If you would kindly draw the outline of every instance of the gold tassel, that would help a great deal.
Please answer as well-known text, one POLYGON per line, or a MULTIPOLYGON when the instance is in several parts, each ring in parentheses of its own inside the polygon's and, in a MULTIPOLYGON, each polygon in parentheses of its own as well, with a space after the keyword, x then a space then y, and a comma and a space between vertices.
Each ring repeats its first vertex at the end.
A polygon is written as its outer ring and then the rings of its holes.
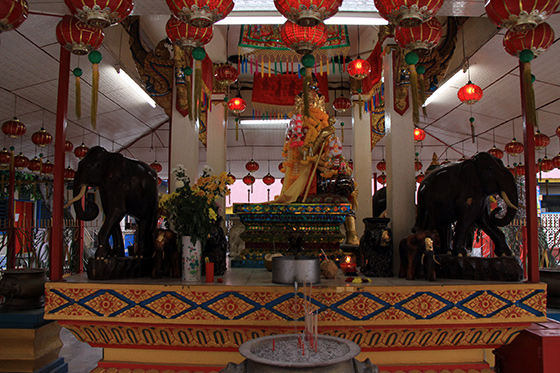
POLYGON ((97 109, 98 101, 99 78, 99 68, 98 64, 92 64, 92 89, 91 112, 91 124, 94 130, 96 130, 97 109))
POLYGON ((426 100, 426 92, 425 87, 424 74, 418 74, 418 81, 420 92, 420 105, 422 108, 422 110, 424 117, 427 117, 427 112, 426 107, 423 106, 426 100))
POLYGON ((236 117, 235 120, 235 131, 236 141, 238 141, 238 128, 239 118, 236 117))
POLYGON ((344 122, 341 122, 341 142, 344 142, 344 122))
POLYGON ((187 98, 188 112, 188 116, 190 120, 193 120, 192 98, 192 76, 187 76, 189 77, 185 77, 185 84, 187 87, 187 98))
POLYGON ((202 65, 202 61, 196 60, 195 65, 195 118, 193 119, 198 120, 201 115, 201 111, 202 101, 201 103, 202 95, 202 73, 201 69, 202 65))
POLYGON ((409 65, 410 76, 410 80, 411 86, 410 84, 411 91, 413 111, 413 124, 416 125, 419 123, 419 108, 418 85, 418 75, 416 71, 416 65, 409 65))
POLYGON ((81 80, 79 76, 75 76, 75 114, 77 118, 77 119, 81 119, 81 80))
POLYGON ((361 92, 361 90, 360 88, 359 95, 359 99, 358 103, 359 107, 359 119, 361 120, 362 118, 363 104, 361 92))
POLYGON ((523 75, 525 87, 525 93, 526 111, 527 121, 534 124, 535 126, 537 125, 536 116, 535 99, 531 74, 531 66, 530 62, 524 62, 523 65, 523 75))

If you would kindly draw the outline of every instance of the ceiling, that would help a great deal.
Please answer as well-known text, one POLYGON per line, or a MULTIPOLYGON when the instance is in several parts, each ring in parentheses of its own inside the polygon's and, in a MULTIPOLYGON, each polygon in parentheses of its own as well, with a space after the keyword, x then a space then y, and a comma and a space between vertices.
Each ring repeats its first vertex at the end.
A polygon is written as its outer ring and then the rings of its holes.
MULTIPOLYGON (((447 0, 438 14, 444 21, 446 16, 470 17, 464 28, 465 56, 469 59, 471 80, 484 90, 484 99, 472 106, 461 104, 456 95, 457 89, 468 82, 466 75, 427 107, 428 118, 421 117, 420 127, 426 128, 427 138, 416 149, 426 169, 434 152, 440 157, 452 160, 490 149, 494 143, 501 149, 515 136, 522 141, 521 100, 519 90, 518 60, 506 54, 501 44, 505 30, 499 30, 485 17, 484 1, 447 0), (472 143, 470 125, 471 110, 475 118, 476 142, 472 143)), ((82 79, 82 119, 77 119, 74 112, 74 83, 70 84, 67 137, 76 147, 84 141, 89 147, 99 144, 106 148, 149 163, 156 159, 165 167, 160 176, 167 179, 168 138, 169 134, 168 117, 160 107, 153 108, 133 93, 117 76, 116 67, 120 66, 139 82, 127 48, 126 34, 120 25, 105 29, 105 39, 101 51, 99 102, 96 132, 90 126, 91 74, 87 57, 72 56, 71 68, 80 66, 84 72, 82 79)), ((27 126, 27 134, 21 139, 4 139, 2 146, 13 146, 30 158, 41 153, 54 162, 54 147, 36 148, 31 141, 31 134, 43 127, 54 134, 55 124, 60 45, 56 42, 55 29, 61 15, 69 13, 63 0, 29 0, 30 16, 17 30, 1 33, 0 41, 0 121, 4 122, 15 115, 27 126)), ((262 177, 269 170, 276 178, 282 178, 276 166, 282 161, 281 152, 284 136, 284 129, 256 128, 242 128, 238 142, 235 138, 234 121, 229 119, 227 135, 227 167, 238 179, 246 174, 245 163, 252 157, 262 165, 255 177, 262 177)), ((550 49, 532 62, 532 70, 536 78, 534 85, 540 130, 552 138, 546 151, 550 159, 560 152, 560 146, 554 135, 560 123, 560 44, 557 37, 550 49)), ((170 16, 165 0, 136 0, 134 14, 139 16, 146 44, 152 46, 165 37, 164 25, 170 16)), ((228 55, 235 54, 241 26, 216 25, 213 39, 206 48, 213 62, 224 62, 228 55)), ((236 0, 233 14, 246 16, 248 24, 264 14, 276 14, 272 0, 236 0)), ((361 39, 359 49, 356 44, 358 30, 356 26, 348 26, 352 43, 350 55, 368 55, 375 44, 377 31, 374 26, 361 26, 359 30, 361 39)), ((372 0, 344 0, 340 14, 376 16, 372 0)), ((451 76, 464 65, 462 48, 457 48, 446 76, 451 76)), ((384 155, 384 140, 380 140, 371 155, 375 165, 384 155)), ((343 155, 352 159, 352 137, 346 132, 343 155)), ((560 13, 555 13, 547 21, 556 31, 560 30, 560 13)), ((329 79, 333 87, 339 85, 341 75, 333 74, 329 79)), ((239 80, 249 86, 252 79, 249 74, 242 74, 239 80)), ((200 145, 200 165, 204 164, 207 150, 200 145)), ((67 160, 74 169, 78 160, 72 153, 67 160)), ((516 157, 504 161, 511 164, 520 160, 516 157)), ((352 118, 341 117, 348 125, 352 118)), ((536 157, 541 159, 545 154, 541 150, 536 157)), ((247 101, 251 94, 243 92, 243 96, 247 101)), ((349 75, 343 74, 342 79, 347 80, 349 75)))

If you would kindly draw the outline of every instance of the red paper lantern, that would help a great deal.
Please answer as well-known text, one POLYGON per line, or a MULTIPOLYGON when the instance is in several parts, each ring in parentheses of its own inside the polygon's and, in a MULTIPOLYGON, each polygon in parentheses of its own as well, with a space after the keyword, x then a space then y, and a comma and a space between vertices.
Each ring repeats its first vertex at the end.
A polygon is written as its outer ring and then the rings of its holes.
POLYGON ((386 183, 386 175, 384 173, 380 173, 382 174, 377 177, 377 182, 383 185, 387 184, 386 183))
POLYGON ((229 110, 231 111, 235 114, 237 114, 241 113, 246 109, 247 105, 245 101, 242 97, 238 96, 229 100, 227 104, 229 110))
POLYGON ((99 28, 90 26, 74 17, 70 15, 65 15, 61 21, 56 25, 56 33, 57 41, 66 49, 77 55, 86 55, 91 51, 99 48, 104 38, 104 32, 99 28))
POLYGON ((42 166, 42 162, 40 158, 34 157, 33 159, 29 161, 28 166, 27 166, 30 171, 34 172, 38 172, 40 171, 42 166))
POLYGON ((66 4, 72 13, 83 22, 93 27, 104 28, 119 23, 131 13, 134 5, 132 0, 65 0, 66 4))
POLYGON ((414 27, 403 27, 397 26, 395 29, 395 40, 400 47, 411 51, 415 51, 421 54, 424 54, 436 46, 441 38, 442 34, 442 27, 440 22, 435 18, 433 18, 428 21, 414 27))
POLYGON ((521 163, 515 167, 515 172, 516 176, 524 176, 525 174, 525 166, 521 163))
POLYGON ((166 0, 168 7, 175 16, 185 22, 195 27, 210 27, 216 22, 224 18, 233 10, 234 4, 233 0, 166 0))
POLYGON ((416 182, 420 184, 423 180, 425 178, 425 174, 422 172, 416 176, 416 182))
POLYGON ((556 130, 556 134, 560 139, 560 126, 558 126, 556 130))
POLYGON ((352 105, 351 100, 343 96, 340 96, 333 101, 333 107, 336 112, 342 113, 347 111, 352 105))
POLYGON ((54 164, 48 160, 43 164, 42 169, 42 173, 47 174, 53 174, 54 172, 54 164))
POLYGON ((534 140, 535 142, 535 149, 540 150, 544 149, 544 148, 550 144, 550 138, 546 135, 537 130, 534 140))
POLYGON ((163 168, 161 164, 156 161, 158 160, 156 160, 150 164, 150 167, 157 173, 161 172, 163 168))
POLYGON ((386 162, 383 158, 382 161, 378 162, 376 166, 376 168, 380 171, 386 171, 386 162))
POLYGON ((524 152, 524 147, 522 143, 518 142, 514 137, 511 142, 507 143, 505 147, 505 151, 509 154, 513 156, 516 156, 524 152))
POLYGON ((268 174, 263 177, 263 182, 268 186, 272 185, 275 181, 274 175, 273 177, 269 172, 268 174))
POLYGON ((442 6, 445 0, 437 0, 433 1, 427 0, 374 0, 375 6, 381 16, 393 24, 403 27, 415 27, 432 18, 442 6))
POLYGON ((74 151, 75 156, 79 158, 79 159, 83 159, 89 150, 89 149, 83 142, 81 145, 77 147, 74 151))
POLYGON ((540 167, 539 167, 542 172, 548 172, 554 169, 555 167, 553 161, 545 156, 544 159, 543 158, 541 162, 539 162, 540 167))
POLYGON ((29 163, 29 159, 24 155, 20 152, 19 154, 14 157, 14 167, 18 169, 22 169, 27 167, 29 163))
POLYGON ((227 175, 228 178, 231 184, 235 183, 236 179, 234 175, 229 172, 227 175))
POLYGON ((284 181, 284 177, 282 177, 280 181, 283 186, 284 181))
POLYGON ((255 179, 252 175, 248 174, 247 175, 243 177, 243 181, 246 185, 250 186, 250 185, 254 184, 255 180, 255 179))
POLYGON ((259 168, 259 164, 255 161, 252 158, 251 161, 247 162, 245 166, 246 169, 250 172, 254 172, 258 170, 259 168))
POLYGON ((555 168, 560 168, 560 153, 552 159, 553 164, 555 168))
POLYGON ((28 15, 28 4, 26 0, 4 0, 0 2, 0 32, 9 31, 15 29, 25 21, 28 15))
POLYGON ((170 40, 175 44, 183 48, 191 48, 202 47, 210 42, 213 36, 213 27, 198 27, 192 26, 172 16, 171 16, 166 25, 166 33, 170 40))
POLYGON ((484 7, 491 21, 500 26, 504 26, 517 32, 527 31, 534 28, 539 24, 545 21, 558 7, 560 0, 489 0, 484 7))
POLYGON ((289 48, 300 54, 308 54, 324 45, 327 39, 327 31, 325 25, 321 23, 315 26, 308 27, 302 26, 288 20, 281 27, 281 37, 284 44, 289 48))
POLYGON ((66 180, 70 180, 74 179, 76 173, 77 172, 70 167, 67 167, 64 171, 64 179, 66 180))
POLYGON ((215 77, 218 82, 224 85, 228 86, 232 84, 237 81, 239 73, 238 73, 237 69, 232 66, 228 64, 224 64, 217 68, 215 73, 215 77))
POLYGON ((10 165, 11 159, 11 153, 5 148, 4 147, 2 151, 0 151, 0 165, 10 165))
POLYGON ((415 163, 415 170, 418 171, 422 170, 423 166, 423 164, 417 159, 419 158, 416 158, 415 163))
POLYGON ((67 138, 65 141, 65 153, 67 153, 72 152, 73 148, 74 147, 72 142, 70 142, 67 138))
POLYGON ((23 136, 26 132, 26 127, 21 121, 16 118, 18 117, 15 117, 11 120, 9 120, 3 123, 2 128, 3 133, 10 137, 11 138, 18 138, 19 136, 23 136))
POLYGON ((337 13, 339 8, 342 3, 342 0, 324 0, 320 1, 306 0, 274 0, 274 3, 278 11, 289 20, 303 27, 312 27, 322 23, 326 19, 330 18, 337 13))
POLYGON ((531 30, 519 32, 508 30, 505 35, 503 41, 503 45, 506 52, 515 57, 518 57, 521 52, 526 49, 530 50, 537 56, 546 51, 551 46, 554 41, 555 36, 554 31, 548 23, 542 23, 535 28, 531 30))
POLYGON ((347 71, 349 75, 355 79, 359 80, 363 79, 368 76, 371 71, 371 65, 366 61, 358 57, 354 60, 349 63, 347 67, 347 71))
POLYGON ((43 128, 40 129, 40 130, 32 134, 32 142, 40 147, 44 147, 52 143, 54 137, 43 128))
POLYGON ((460 101, 466 104, 470 105, 474 104, 480 100, 483 96, 483 92, 481 88, 469 81, 466 85, 460 88, 457 94, 460 101))
POLYGON ((502 159, 504 155, 504 152, 498 148, 494 145, 489 151, 488 149, 488 153, 499 159, 502 159))
POLYGON ((423 141, 425 139, 426 135, 425 131, 423 129, 416 127, 414 129, 414 141, 419 142, 419 141, 423 141))

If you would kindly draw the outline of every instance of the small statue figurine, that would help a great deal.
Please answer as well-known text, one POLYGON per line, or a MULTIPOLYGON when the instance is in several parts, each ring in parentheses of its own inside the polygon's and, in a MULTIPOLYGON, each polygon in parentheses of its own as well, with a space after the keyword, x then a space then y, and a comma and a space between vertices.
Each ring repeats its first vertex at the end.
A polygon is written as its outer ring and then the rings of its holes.
POLYGON ((361 259, 361 272, 365 275, 371 277, 393 277, 393 245, 392 232, 387 226, 390 220, 387 218, 367 218, 363 220, 366 225, 364 234, 360 240, 359 250, 361 259))

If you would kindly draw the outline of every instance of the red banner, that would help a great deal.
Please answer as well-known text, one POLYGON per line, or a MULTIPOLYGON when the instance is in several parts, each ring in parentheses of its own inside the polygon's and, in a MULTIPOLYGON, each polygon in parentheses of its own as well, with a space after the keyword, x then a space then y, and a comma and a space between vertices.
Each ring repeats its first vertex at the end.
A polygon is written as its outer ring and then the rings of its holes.
MULTIPOLYGON (((261 77, 261 73, 254 73, 254 79, 252 97, 252 102, 256 104, 275 106, 294 106, 295 102, 295 96, 299 94, 302 90, 303 78, 298 78, 298 74, 281 74, 268 76, 266 73, 261 77)), ((329 102, 328 89, 328 75, 324 73, 315 75, 319 91, 325 98, 325 102, 329 102)))
POLYGON ((382 53, 382 49, 381 45, 378 41, 370 55, 366 60, 366 61, 370 63, 371 69, 371 73, 367 77, 363 79, 363 93, 368 96, 373 93, 372 90, 376 84, 380 81, 383 67, 383 63, 381 55, 382 53))

